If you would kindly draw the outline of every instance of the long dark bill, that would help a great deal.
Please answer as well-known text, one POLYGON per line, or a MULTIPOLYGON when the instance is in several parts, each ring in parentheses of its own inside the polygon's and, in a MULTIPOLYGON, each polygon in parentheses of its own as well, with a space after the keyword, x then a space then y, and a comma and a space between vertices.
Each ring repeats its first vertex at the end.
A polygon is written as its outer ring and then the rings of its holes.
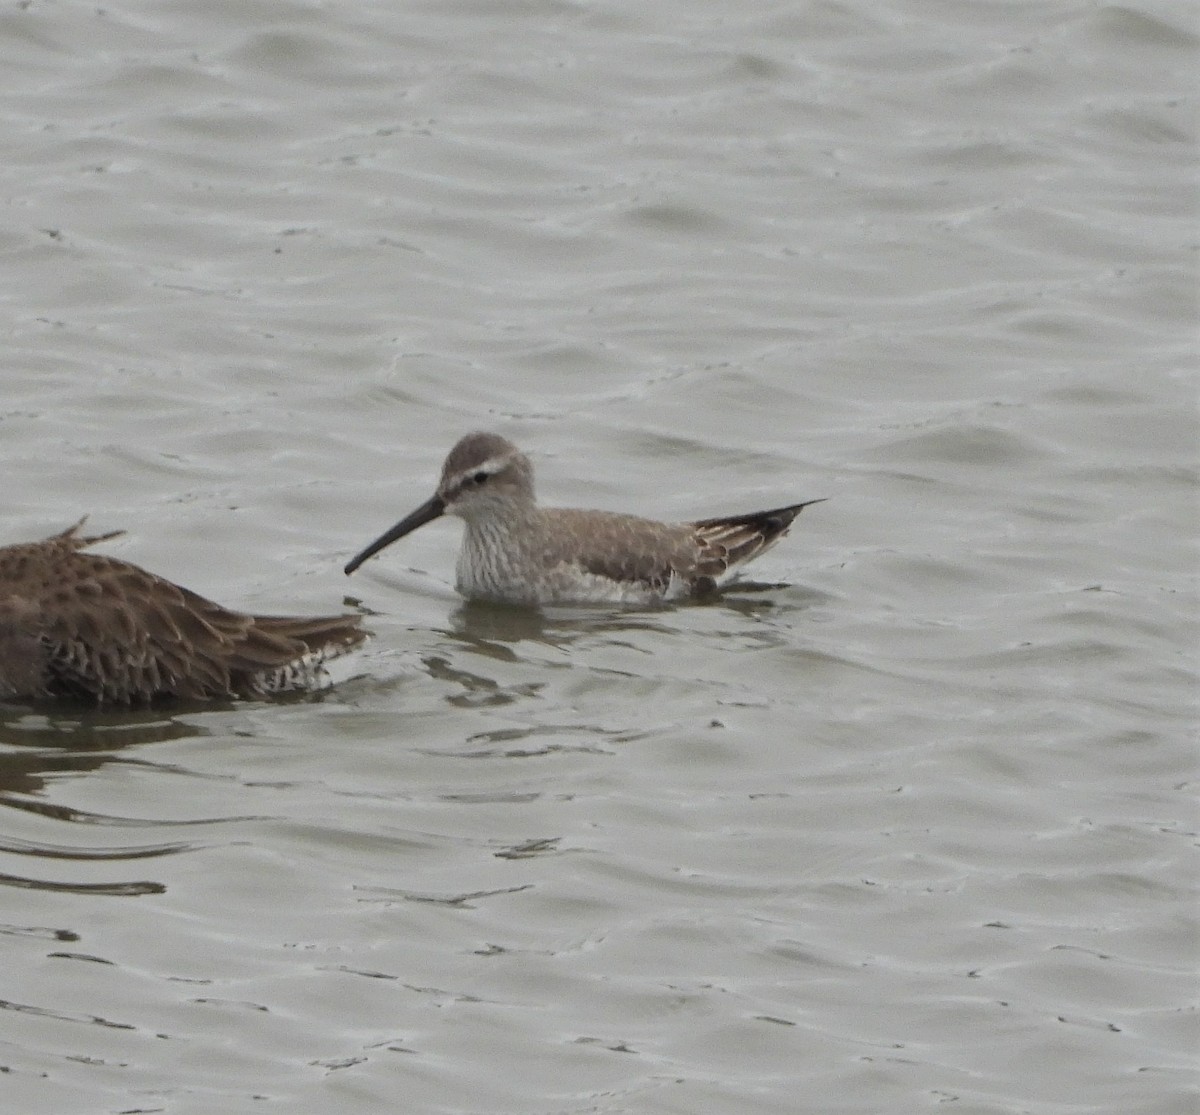
POLYGON ((344 568, 345 575, 350 575, 367 560, 392 543, 423 525, 441 516, 445 510, 445 504, 440 496, 435 495, 370 544, 353 558, 344 568))

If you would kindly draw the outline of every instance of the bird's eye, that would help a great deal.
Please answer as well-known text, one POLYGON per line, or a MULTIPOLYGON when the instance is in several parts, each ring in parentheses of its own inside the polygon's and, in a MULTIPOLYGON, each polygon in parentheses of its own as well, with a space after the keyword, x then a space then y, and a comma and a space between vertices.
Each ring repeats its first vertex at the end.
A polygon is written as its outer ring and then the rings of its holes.
POLYGON ((484 471, 477 471, 471 478, 471 482, 476 485, 481 485, 487 481, 490 474, 484 471))

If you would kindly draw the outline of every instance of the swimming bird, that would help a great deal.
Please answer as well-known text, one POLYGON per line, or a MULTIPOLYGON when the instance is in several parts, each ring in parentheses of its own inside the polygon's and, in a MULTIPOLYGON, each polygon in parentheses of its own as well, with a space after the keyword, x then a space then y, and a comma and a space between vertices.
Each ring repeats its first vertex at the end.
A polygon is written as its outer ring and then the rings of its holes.
POLYGON ((784 536, 803 508, 823 500, 812 500, 766 511, 680 523, 665 523, 631 515, 592 510, 538 507, 535 497, 531 461, 512 442, 494 433, 476 432, 464 436, 447 455, 435 495, 369 545, 344 567, 348 576, 377 552, 414 530, 446 513, 463 519, 466 529, 456 568, 456 587, 463 596, 527 605, 611 602, 648 604, 679 595, 711 593, 724 574, 758 556, 784 536))
POLYGON ((0 699, 69 698, 103 706, 143 705, 161 698, 201 699, 251 697, 309 688, 322 680, 321 663, 356 646, 366 637, 358 614, 308 617, 257 616, 235 612, 126 561, 82 551, 125 533, 121 530, 87 537, 80 533, 85 519, 74 526, 41 541, 0 547, 0 699))

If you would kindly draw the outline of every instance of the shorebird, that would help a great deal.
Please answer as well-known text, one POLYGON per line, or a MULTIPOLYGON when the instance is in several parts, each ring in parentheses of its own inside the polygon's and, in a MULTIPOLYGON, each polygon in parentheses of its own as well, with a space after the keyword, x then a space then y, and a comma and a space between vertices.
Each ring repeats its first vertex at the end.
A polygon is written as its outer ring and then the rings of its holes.
POLYGON ((69 698, 106 706, 142 705, 163 697, 192 699, 250 697, 309 688, 321 681, 323 661, 352 649, 366 637, 358 614, 314 617, 255 616, 232 611, 126 561, 81 551, 124 533, 120 530, 93 536, 80 535, 84 519, 75 526, 41 541, 0 547, 0 699, 69 698))
POLYGON ((445 513, 464 519, 466 530, 457 563, 456 589, 464 596, 527 605, 616 602, 648 605, 674 596, 710 594, 724 574, 759 555, 782 538, 803 508, 823 500, 812 500, 766 511, 681 523, 664 523, 631 515, 592 510, 539 507, 536 502, 532 467, 527 457, 510 441, 493 433, 475 432, 464 436, 447 455, 435 495, 364 549, 345 566, 347 576, 384 547, 445 513))

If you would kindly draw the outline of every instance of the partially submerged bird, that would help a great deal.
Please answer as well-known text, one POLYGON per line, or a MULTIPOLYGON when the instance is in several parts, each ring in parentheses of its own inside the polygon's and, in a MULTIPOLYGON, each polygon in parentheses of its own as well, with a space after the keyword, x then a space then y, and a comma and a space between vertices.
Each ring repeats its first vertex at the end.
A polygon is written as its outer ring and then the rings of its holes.
POLYGON ((255 616, 232 611, 126 561, 81 551, 124 532, 82 536, 80 523, 43 541, 0 547, 0 699, 74 698, 99 705, 140 705, 162 698, 194 699, 251 697, 310 688, 322 680, 322 663, 357 646, 366 637, 358 614, 312 617, 255 616))
POLYGON ((673 524, 605 511, 539 507, 535 500, 532 465, 512 442, 493 433, 477 432, 463 437, 448 454, 435 495, 364 549, 344 567, 348 576, 372 555, 426 523, 446 513, 463 519, 467 527, 457 564, 457 590, 465 596, 527 605, 608 602, 647 604, 678 595, 710 593, 725 573, 759 555, 782 538, 803 508, 823 500, 812 500, 762 512, 673 524))

